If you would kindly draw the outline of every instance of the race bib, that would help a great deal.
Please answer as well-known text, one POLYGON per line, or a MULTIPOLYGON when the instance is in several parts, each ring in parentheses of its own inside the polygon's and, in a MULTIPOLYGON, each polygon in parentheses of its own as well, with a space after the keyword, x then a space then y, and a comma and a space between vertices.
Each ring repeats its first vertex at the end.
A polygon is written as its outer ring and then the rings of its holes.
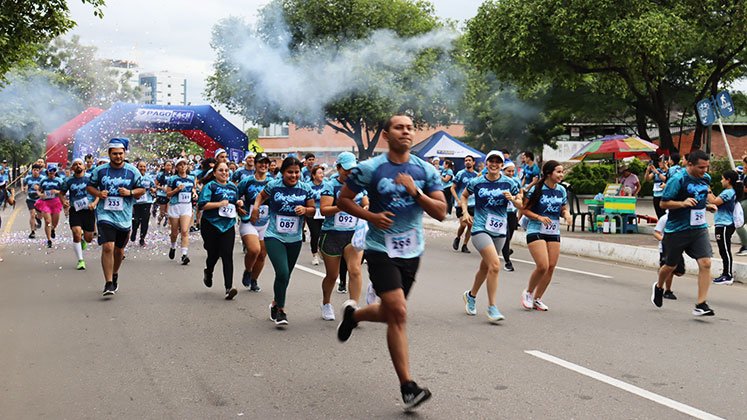
POLYGON ((148 194, 146 191, 146 193, 142 195, 138 198, 136 199, 136 203, 146 203, 148 200, 148 194))
POLYGON ((114 196, 116 197, 108 197, 105 199, 104 208, 105 210, 114 211, 122 211, 124 207, 124 201, 122 197, 114 196))
POLYGON ((653 184, 653 191, 658 192, 663 191, 664 189, 665 184, 660 182, 657 182, 653 184))
POLYGON ((46 191, 44 191, 44 195, 45 199, 52 199, 56 197, 58 195, 53 192, 54 191, 48 190, 46 191))
POLYGON ((391 258, 396 258, 409 257, 417 251, 417 233, 415 229, 412 229, 402 233, 392 234, 385 234, 385 242, 388 256, 391 258))
POLYGON ((181 203, 191 203, 192 197, 192 193, 190 192, 179 192, 178 197, 178 202, 181 203))
POLYGON ((219 216, 227 218, 236 218, 236 208, 234 204, 229 204, 227 205, 219 208, 218 211, 219 216))
POLYGON ((691 209, 690 214, 690 226, 700 226, 706 223, 705 213, 707 209, 691 209))
POLYGON ((278 233, 285 234, 297 234, 298 230, 300 218, 296 216, 284 216, 278 215, 276 218, 276 229, 278 233))
POLYGON ((486 219, 485 228, 487 231, 501 235, 505 235, 507 231, 507 219, 493 214, 488 214, 486 219))
POLYGON ((321 208, 316 208, 315 215, 314 214, 314 219, 324 219, 325 217, 321 214, 320 209, 321 208))
POLYGON ((559 235, 560 233, 559 225, 559 221, 552 220, 550 224, 549 225, 541 224, 540 231, 541 234, 550 235, 559 235))
POLYGON ((334 224, 335 228, 351 229, 355 227, 358 221, 358 218, 344 212, 338 212, 334 217, 334 224))
MULTIPOLYGON (((267 219, 269 215, 269 206, 267 205, 261 205, 259 208, 259 216, 258 223, 263 220, 267 219)), ((253 211, 254 204, 250 207, 250 216, 253 211)))
POLYGON ((87 210, 89 205, 88 197, 84 197, 84 198, 74 201, 73 204, 75 211, 78 211, 87 210))

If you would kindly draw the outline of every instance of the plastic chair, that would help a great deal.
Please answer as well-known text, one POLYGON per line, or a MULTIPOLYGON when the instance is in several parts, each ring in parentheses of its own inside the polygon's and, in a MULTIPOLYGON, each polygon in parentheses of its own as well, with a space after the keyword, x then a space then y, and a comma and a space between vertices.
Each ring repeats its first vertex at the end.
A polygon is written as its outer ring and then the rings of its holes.
MULTIPOLYGON (((572 191, 572 186, 568 185, 566 188, 568 195, 569 210, 571 214, 572 218, 572 223, 566 229, 575 232, 576 218, 579 217, 581 218, 581 232, 585 231, 585 225, 587 215, 592 226, 594 222, 595 224, 592 212, 590 211, 583 212, 580 207, 579 197, 572 191)), ((592 229, 590 225, 590 230, 592 229)))

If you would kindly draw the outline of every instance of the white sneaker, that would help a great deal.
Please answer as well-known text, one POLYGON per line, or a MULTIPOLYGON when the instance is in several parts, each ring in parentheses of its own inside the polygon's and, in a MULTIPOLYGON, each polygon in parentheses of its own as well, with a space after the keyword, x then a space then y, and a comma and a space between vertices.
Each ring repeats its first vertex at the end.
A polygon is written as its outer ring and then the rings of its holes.
POLYGON ((369 282, 368 285, 366 293, 366 302, 368 305, 372 304, 376 302, 378 298, 374 289, 371 282, 369 282))
POLYGON ((333 321, 335 320, 335 316, 333 307, 331 303, 327 303, 329 304, 325 304, 321 305, 322 316, 323 320, 329 321, 333 321))
POLYGON ((543 303, 540 299, 535 299, 534 302, 534 309, 541 311, 548 311, 549 307, 543 303))
POLYGON ((525 310, 532 310, 534 306, 534 300, 531 292, 530 294, 526 289, 522 292, 522 296, 521 301, 522 305, 525 310))
POLYGON ((320 264, 319 260, 316 254, 314 254, 312 260, 312 265, 317 266, 320 264))

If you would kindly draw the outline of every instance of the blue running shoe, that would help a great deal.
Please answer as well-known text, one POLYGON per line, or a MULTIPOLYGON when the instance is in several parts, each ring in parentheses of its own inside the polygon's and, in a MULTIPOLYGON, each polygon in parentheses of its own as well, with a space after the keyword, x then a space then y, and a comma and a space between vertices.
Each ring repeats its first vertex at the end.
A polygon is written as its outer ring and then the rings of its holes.
POLYGON ((476 300, 474 297, 470 296, 470 291, 468 290, 469 291, 465 291, 463 295, 463 299, 465 303, 465 309, 467 314, 473 316, 477 314, 476 309, 476 300))
POLYGON ((495 305, 492 305, 488 307, 487 312, 487 316, 490 321, 491 322, 496 323, 505 319, 505 318, 498 309, 495 305))

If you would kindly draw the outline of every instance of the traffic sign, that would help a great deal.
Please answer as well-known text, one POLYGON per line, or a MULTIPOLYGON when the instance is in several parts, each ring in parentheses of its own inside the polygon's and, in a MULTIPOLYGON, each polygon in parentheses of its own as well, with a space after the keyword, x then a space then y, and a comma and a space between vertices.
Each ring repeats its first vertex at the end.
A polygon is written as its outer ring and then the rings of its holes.
POLYGON ((716 119, 716 115, 710 99, 703 99, 697 103, 696 109, 697 107, 698 116, 700 121, 703 126, 710 126, 714 123, 716 119))
POLYGON ((720 92, 716 96, 715 101, 718 107, 719 112, 722 118, 728 117, 734 114, 735 110, 733 102, 728 91, 725 90, 720 92))

